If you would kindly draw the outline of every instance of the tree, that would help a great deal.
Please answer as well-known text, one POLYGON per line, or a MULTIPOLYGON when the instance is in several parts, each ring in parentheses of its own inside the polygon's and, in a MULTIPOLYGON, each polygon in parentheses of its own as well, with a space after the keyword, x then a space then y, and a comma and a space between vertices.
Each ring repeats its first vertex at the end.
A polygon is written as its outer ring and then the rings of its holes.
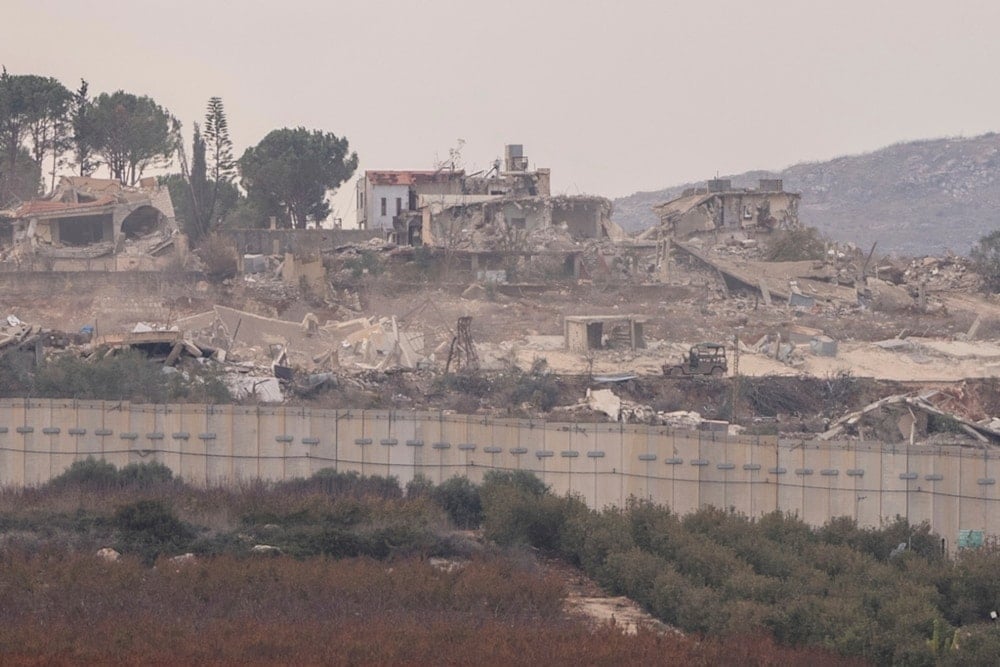
POLYGON ((74 92, 70 105, 69 118, 70 134, 67 148, 72 150, 74 156, 73 163, 77 166, 79 176, 89 176, 98 166, 95 157, 96 144, 97 140, 93 104, 88 95, 89 84, 86 80, 81 79, 81 87, 74 92))
POLYGON ((277 205, 285 212, 293 227, 303 229, 309 221, 318 222, 327 217, 331 211, 325 196, 353 175, 358 163, 357 153, 349 153, 348 139, 316 130, 310 131, 300 127, 295 129, 284 128, 270 132, 257 146, 247 149, 238 163, 243 185, 250 199, 262 203, 261 208, 277 205))
POLYGON ((39 167, 45 155, 56 150, 55 136, 57 125, 64 120, 70 96, 69 91, 59 82, 52 78, 33 75, 10 75, 4 67, 0 73, 0 206, 15 198, 26 198, 37 194, 40 178, 32 182, 24 182, 21 177, 36 170, 19 164, 25 157, 39 167))
POLYGON ((236 173, 226 116, 221 98, 211 97, 207 103, 204 132, 195 124, 192 145, 192 156, 189 175, 190 216, 186 221, 187 232, 193 243, 210 233, 213 227, 237 201, 231 196, 234 189, 232 182, 236 173))
POLYGON ((974 269, 981 276, 983 283, 983 289, 990 292, 1000 292, 1000 230, 996 230, 980 239, 973 247, 970 253, 974 269))
POLYGON ((95 99, 93 104, 94 142, 96 149, 107 165, 113 178, 125 185, 136 185, 146 168, 168 164, 177 147, 171 130, 177 121, 162 107, 149 97, 136 95, 120 90, 111 94, 103 93, 95 99))
POLYGON ((233 146, 229 135, 228 124, 221 98, 212 96, 207 103, 204 134, 204 148, 207 176, 211 183, 211 191, 206 193, 206 198, 203 205, 204 225, 206 230, 212 225, 217 212, 221 218, 222 212, 217 211, 220 196, 227 184, 231 184, 236 175, 236 165, 233 155, 233 146))

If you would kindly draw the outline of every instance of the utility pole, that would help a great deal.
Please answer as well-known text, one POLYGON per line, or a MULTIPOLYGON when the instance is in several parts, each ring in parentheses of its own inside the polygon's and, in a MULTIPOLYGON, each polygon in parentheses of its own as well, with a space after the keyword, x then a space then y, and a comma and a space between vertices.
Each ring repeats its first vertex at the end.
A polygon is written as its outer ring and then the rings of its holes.
POLYGON ((739 364, 739 342, 738 333, 733 336, 734 352, 733 357, 732 393, 731 404, 731 412, 730 423, 737 423, 740 375, 739 364))

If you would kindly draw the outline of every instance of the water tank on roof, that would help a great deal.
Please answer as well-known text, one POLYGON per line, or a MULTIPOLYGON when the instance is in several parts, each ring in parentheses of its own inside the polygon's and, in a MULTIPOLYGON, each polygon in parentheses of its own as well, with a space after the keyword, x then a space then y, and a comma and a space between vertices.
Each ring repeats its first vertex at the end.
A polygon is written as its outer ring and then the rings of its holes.
POLYGON ((708 189, 710 193, 730 191, 732 188, 730 179, 712 179, 708 181, 708 189))
POLYGON ((759 179, 759 185, 758 190, 766 192, 783 192, 783 179, 759 179))
POLYGON ((527 158, 524 154, 523 149, 523 145, 509 144, 505 146, 505 161, 506 171, 510 172, 517 171, 526 171, 528 164, 527 158))

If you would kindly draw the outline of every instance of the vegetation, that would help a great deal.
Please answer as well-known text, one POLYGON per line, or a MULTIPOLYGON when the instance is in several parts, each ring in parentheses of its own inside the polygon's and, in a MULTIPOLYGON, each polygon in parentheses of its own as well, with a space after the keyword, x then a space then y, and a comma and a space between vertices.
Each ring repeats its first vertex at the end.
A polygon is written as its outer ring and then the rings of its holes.
POLYGON ((38 192, 42 161, 46 155, 55 155, 63 132, 62 120, 68 110, 71 93, 55 79, 33 75, 12 75, 4 68, 0 73, 0 209, 12 200, 29 198, 38 192))
POLYGON ((97 152, 108 167, 112 176, 125 185, 135 185, 147 168, 167 165, 174 154, 175 146, 170 132, 178 122, 166 110, 149 97, 136 95, 120 90, 110 94, 104 93, 94 99, 91 114, 93 134, 92 140, 97 152))
POLYGON ((235 276, 238 269, 238 250, 232 242, 218 234, 211 234, 201 240, 197 253, 204 265, 206 274, 213 279, 221 281, 235 276))
POLYGON ((819 260, 825 258, 826 244, 818 229, 811 227, 803 227, 798 229, 780 230, 774 232, 769 239, 765 254, 765 260, 774 262, 785 261, 819 260))
POLYGON ((300 127, 293 129, 285 128, 272 131, 257 146, 246 149, 238 164, 243 186, 247 191, 249 199, 262 203, 263 210, 277 208, 285 213, 293 228, 304 229, 307 222, 325 219, 331 212, 326 197, 327 191, 334 190, 353 175, 358 163, 357 153, 349 153, 348 140, 328 132, 312 131, 300 127))
POLYGON ((0 357, 0 397, 74 398, 84 400, 127 400, 139 403, 190 402, 211 403, 229 403, 233 399, 221 377, 208 368, 196 367, 183 372, 165 373, 163 364, 150 360, 141 352, 126 349, 110 356, 86 359, 68 355, 62 355, 44 361, 36 368, 32 368, 21 355, 7 355, 0 357))
POLYGON ((474 412, 478 405, 471 404, 472 401, 489 397, 497 404, 506 404, 512 413, 520 413, 522 405, 546 412, 552 409, 559 401, 560 388, 558 378, 549 372, 546 359, 536 359, 527 373, 516 366, 498 374, 489 375, 476 372, 463 372, 439 376, 435 381, 435 388, 440 391, 451 391, 460 392, 469 403, 461 407, 463 412, 474 412))
POLYGON ((193 126, 190 162, 181 137, 181 123, 152 98, 122 90, 92 96, 87 81, 81 79, 79 88, 72 92, 56 79, 32 75, 14 75, 4 69, 0 71, 0 209, 37 196, 42 189, 42 174, 50 175, 53 187, 59 167, 71 167, 71 173, 90 177, 100 166, 124 185, 135 186, 147 171, 179 163, 180 172, 158 177, 169 190, 178 216, 194 247, 219 227, 263 227, 272 215, 284 226, 304 228, 308 222, 324 220, 331 212, 325 196, 352 176, 359 162, 356 153, 349 152, 348 140, 327 132, 284 128, 273 131, 236 161, 222 98, 212 97, 208 100, 203 125, 193 126), (238 171, 242 182, 235 183, 238 171))
POLYGON ((747 633, 772 635, 782 645, 822 647, 879 664, 988 664, 995 659, 996 627, 989 627, 989 613, 1000 606, 1000 581, 986 573, 1000 566, 1000 548, 963 552, 954 562, 942 556, 940 539, 925 526, 910 526, 901 518, 882 529, 861 529, 848 519, 836 519, 814 530, 795 517, 774 513, 757 520, 711 508, 683 517, 653 503, 634 501, 625 509, 590 510, 575 497, 555 497, 519 474, 488 474, 481 488, 485 533, 500 544, 525 544, 556 554, 579 566, 613 592, 631 597, 660 619, 686 631, 726 637, 747 633))
POLYGON ((235 162, 232 153, 233 148, 228 129, 228 122, 221 98, 213 97, 207 102, 204 131, 195 123, 193 129, 191 161, 189 165, 179 135, 175 138, 178 147, 182 174, 173 174, 160 179, 169 189, 186 233, 194 246, 199 245, 200 241, 219 227, 221 222, 244 198, 233 182, 236 174, 235 162))
POLYGON ((196 489, 176 480, 159 464, 130 465, 120 470, 103 462, 87 459, 41 488, 0 492, 0 648, 7 662, 155 662, 438 663, 445 645, 450 661, 468 664, 597 664, 648 663, 849 665, 823 649, 778 646, 766 635, 717 640, 642 629, 630 636, 613 623, 594 626, 564 613, 565 588, 559 577, 545 573, 531 555, 519 549, 500 549, 456 536, 437 498, 459 516, 473 519, 480 495, 508 490, 540 501, 548 492, 538 479, 523 473, 491 474, 482 488, 452 479, 439 486, 418 479, 405 499, 397 481, 324 470, 310 478, 275 484, 255 483, 228 489, 196 489), (260 542, 276 548, 283 557, 256 557, 249 547, 260 542), (121 551, 122 559, 111 563, 93 555, 107 545, 121 551), (444 568, 427 556, 449 556, 444 568), (195 557, 170 558, 189 552, 195 557))

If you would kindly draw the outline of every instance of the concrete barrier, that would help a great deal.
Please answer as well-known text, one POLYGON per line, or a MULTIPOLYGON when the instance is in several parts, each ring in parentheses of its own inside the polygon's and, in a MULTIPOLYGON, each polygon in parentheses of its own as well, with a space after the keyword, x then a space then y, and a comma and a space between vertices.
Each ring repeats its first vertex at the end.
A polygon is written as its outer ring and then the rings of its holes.
POLYGON ((827 442, 779 439, 772 436, 733 437, 711 433, 608 423, 564 423, 458 415, 432 412, 193 405, 135 405, 126 402, 0 399, 0 484, 9 487, 39 486, 76 462, 91 455, 117 465, 158 461, 193 485, 224 485, 248 479, 279 480, 308 476, 323 468, 397 477, 403 485, 419 473, 438 483, 458 474, 480 482, 486 470, 527 470, 535 473, 557 493, 578 493, 592 508, 624 504, 630 496, 651 499, 685 513, 709 505, 757 516, 776 510, 796 514, 814 526, 838 516, 854 516, 862 525, 877 526, 900 515, 915 523, 926 521, 952 545, 961 529, 983 530, 987 535, 1000 535, 1000 451, 954 446, 901 446, 859 441, 827 442))

